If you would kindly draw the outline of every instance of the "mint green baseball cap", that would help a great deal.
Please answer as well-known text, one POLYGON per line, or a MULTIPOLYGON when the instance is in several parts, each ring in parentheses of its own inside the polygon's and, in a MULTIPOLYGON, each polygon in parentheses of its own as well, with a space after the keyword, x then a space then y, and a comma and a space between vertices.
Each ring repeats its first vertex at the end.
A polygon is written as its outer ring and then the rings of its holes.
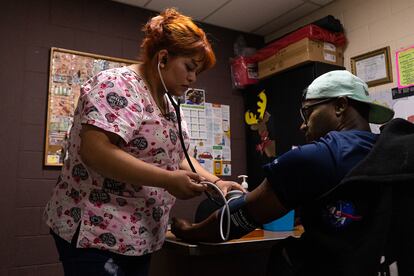
POLYGON ((369 117, 369 122, 371 123, 380 124, 385 123, 392 119, 394 115, 394 110, 371 99, 368 92, 368 85, 361 79, 346 70, 335 70, 324 74, 315 79, 309 86, 304 96, 304 100, 327 98, 334 98, 344 96, 354 100, 368 104, 370 106, 369 117))

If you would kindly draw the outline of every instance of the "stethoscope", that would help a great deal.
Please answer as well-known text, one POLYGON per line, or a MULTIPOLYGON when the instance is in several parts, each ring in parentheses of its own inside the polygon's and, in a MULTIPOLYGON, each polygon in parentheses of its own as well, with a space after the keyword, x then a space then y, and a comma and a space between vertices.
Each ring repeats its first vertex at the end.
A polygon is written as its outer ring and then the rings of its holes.
MULTIPOLYGON (((231 220, 230 212, 229 203, 233 200, 243 195, 244 193, 240 191, 236 190, 230 191, 227 194, 228 199, 227 200, 222 191, 214 183, 207 181, 201 181, 200 184, 204 184, 213 189, 219 196, 223 203, 220 202, 211 195, 210 192, 205 191, 205 193, 208 198, 219 206, 224 206, 223 210, 220 216, 220 235, 223 241, 227 241, 230 233, 230 218, 231 220), (224 220, 224 213, 227 217, 226 226, 226 233, 224 234, 223 228, 224 220)), ((161 72, 160 65, 159 61, 157 67, 160 79, 166 94, 169 100, 173 106, 175 111, 177 120, 179 135, 179 139, 186 159, 191 169, 195 173, 197 173, 192 163, 186 148, 182 132, 181 120, 180 107, 180 101, 176 101, 170 94, 166 86, 163 78, 161 72)))

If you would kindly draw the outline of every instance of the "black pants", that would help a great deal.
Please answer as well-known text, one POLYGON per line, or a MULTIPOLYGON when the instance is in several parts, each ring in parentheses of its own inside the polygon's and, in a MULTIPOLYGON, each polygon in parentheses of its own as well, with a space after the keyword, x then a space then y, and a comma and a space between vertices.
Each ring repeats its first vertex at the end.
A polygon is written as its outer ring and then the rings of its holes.
POLYGON ((63 264, 64 272, 65 276, 148 276, 151 254, 140 256, 126 256, 107 251, 92 248, 88 249, 82 248, 76 248, 77 233, 71 243, 61 238, 52 231, 50 231, 55 241, 61 263, 63 264))

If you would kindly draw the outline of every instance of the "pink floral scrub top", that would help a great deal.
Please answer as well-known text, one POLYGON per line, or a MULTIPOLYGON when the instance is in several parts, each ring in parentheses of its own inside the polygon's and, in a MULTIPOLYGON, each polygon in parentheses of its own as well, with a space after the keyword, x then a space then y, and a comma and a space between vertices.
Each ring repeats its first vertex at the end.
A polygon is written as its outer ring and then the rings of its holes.
MULTIPOLYGON (((84 164, 79 154, 81 124, 89 124, 120 136, 124 140, 118 146, 126 152, 141 160, 167 170, 178 170, 180 162, 184 157, 179 138, 177 122, 173 106, 169 102, 169 113, 163 116, 154 101, 143 79, 130 69, 124 67, 103 71, 83 84, 68 143, 67 154, 62 171, 44 214, 46 222, 53 231, 67 241, 71 241, 80 223, 79 235, 76 247, 87 248, 97 248, 125 255, 139 256, 160 249, 164 240, 171 208, 175 201, 175 197, 168 193, 165 189, 124 183, 102 176, 84 164)), ((187 147, 189 140, 186 123, 182 122, 184 140, 187 147)))

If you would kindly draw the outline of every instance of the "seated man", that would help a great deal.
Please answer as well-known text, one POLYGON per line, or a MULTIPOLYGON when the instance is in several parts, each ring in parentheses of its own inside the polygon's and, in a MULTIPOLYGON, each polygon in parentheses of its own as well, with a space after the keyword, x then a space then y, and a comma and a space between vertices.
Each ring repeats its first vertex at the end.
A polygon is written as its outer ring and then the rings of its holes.
MULTIPOLYGON (((284 215, 292 209, 301 208, 302 220, 305 232, 299 240, 292 239, 285 243, 284 253, 290 275, 375 275, 385 238, 381 237, 381 242, 375 241, 375 227, 381 228, 380 219, 374 216, 384 209, 386 198, 381 187, 373 185, 342 185, 346 177, 371 151, 379 136, 371 133, 369 123, 384 123, 392 119, 394 113, 391 109, 373 102, 369 97, 366 83, 346 70, 330 71, 315 79, 305 91, 300 113, 303 120, 301 127, 309 144, 291 150, 265 166, 266 179, 253 191, 231 202, 231 231, 230 238, 238 238, 260 226, 284 215)), ((220 242, 218 227, 218 219, 222 210, 218 210, 202 222, 195 224, 179 219, 173 220, 172 231, 177 237, 190 241, 201 241, 220 242)))

